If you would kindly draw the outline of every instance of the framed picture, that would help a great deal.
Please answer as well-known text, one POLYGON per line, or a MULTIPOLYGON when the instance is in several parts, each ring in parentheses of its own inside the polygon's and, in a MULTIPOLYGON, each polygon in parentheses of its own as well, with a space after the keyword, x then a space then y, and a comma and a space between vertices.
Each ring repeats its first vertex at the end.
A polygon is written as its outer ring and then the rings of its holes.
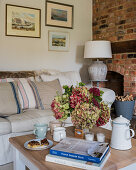
POLYGON ((52 51, 68 51, 69 49, 69 33, 65 32, 61 32, 49 31, 49 50, 52 51))
POLYGON ((36 38, 40 38, 41 34, 41 10, 39 9, 26 7, 13 5, 7 4, 6 5, 6 35, 9 36, 29 37, 36 38))
POLYGON ((46 1, 46 25, 50 26, 59 27, 68 28, 72 29, 73 27, 73 12, 74 8, 73 5, 64 4, 56 2, 48 1, 46 1))

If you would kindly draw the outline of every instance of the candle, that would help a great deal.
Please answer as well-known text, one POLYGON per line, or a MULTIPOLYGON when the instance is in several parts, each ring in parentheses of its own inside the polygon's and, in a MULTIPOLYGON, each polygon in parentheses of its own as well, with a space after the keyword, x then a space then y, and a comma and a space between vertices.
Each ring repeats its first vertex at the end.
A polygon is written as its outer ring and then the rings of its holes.
POLYGON ((93 141, 94 139, 94 133, 88 133, 86 134, 85 135, 85 139, 88 141, 93 141))
POLYGON ((97 141, 100 142, 105 142, 105 135, 102 133, 97 133, 97 141))

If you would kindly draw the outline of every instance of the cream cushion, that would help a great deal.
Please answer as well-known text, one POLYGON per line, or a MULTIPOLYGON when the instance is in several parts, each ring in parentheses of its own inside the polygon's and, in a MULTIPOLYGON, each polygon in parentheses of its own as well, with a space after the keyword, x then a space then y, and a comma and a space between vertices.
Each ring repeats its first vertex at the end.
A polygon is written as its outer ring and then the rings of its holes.
POLYGON ((23 113, 22 114, 14 115, 7 117, 7 121, 8 119, 11 124, 12 130, 13 133, 30 131, 34 129, 34 124, 39 122, 40 123, 47 123, 47 125, 50 121, 56 119, 53 116, 53 112, 49 109, 45 110, 33 109, 29 109, 27 110, 23 113))
POLYGON ((74 87, 78 85, 78 83, 82 82, 81 81, 81 78, 79 72, 75 71, 68 71, 66 72, 61 72, 60 74, 65 77, 71 81, 71 85, 75 86, 74 87))
POLYGON ((22 109, 32 109, 36 107, 36 104, 34 95, 32 90, 28 82, 28 80, 34 81, 34 77, 30 77, 28 78, 10 78, 0 79, 1 84, 2 83, 7 82, 12 82, 16 81, 17 83, 18 94, 20 102, 22 109))
POLYGON ((55 93, 58 92, 61 96, 62 92, 60 83, 58 79, 55 80, 46 82, 35 82, 29 81, 29 83, 31 87, 33 90, 35 97, 37 105, 37 108, 40 109, 44 110, 45 109, 49 109, 51 108, 51 104, 54 98, 57 94, 55 93))
POLYGON ((22 110, 20 104, 18 96, 17 85, 17 83, 11 82, 9 83, 0 83, 0 116, 7 116, 18 113, 18 114, 21 113, 22 110))
POLYGON ((9 121, 4 118, 0 118, 0 135, 2 135, 7 134, 11 132, 11 125, 9 121))
POLYGON ((40 75, 41 79, 46 82, 47 81, 51 81, 57 79, 59 79, 61 86, 66 85, 70 86, 73 85, 75 87, 80 81, 81 83, 81 80, 79 72, 75 71, 69 71, 67 72, 62 72, 58 74, 52 75, 46 75, 44 74, 40 75))

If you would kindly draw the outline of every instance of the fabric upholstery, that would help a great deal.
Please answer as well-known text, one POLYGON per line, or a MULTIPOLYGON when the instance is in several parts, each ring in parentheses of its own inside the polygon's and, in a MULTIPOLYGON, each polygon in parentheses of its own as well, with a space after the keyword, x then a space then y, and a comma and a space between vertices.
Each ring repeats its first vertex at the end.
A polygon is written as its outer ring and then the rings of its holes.
POLYGON ((52 75, 59 74, 61 72, 59 70, 51 69, 42 69, 40 70, 36 70, 34 71, 36 76, 40 76, 41 74, 52 75))
POLYGON ((74 71, 71 71, 67 72, 62 72, 58 74, 52 75, 47 75, 43 74, 41 75, 41 79, 46 82, 47 81, 51 81, 57 79, 59 79, 61 86, 67 85, 69 86, 73 86, 71 85, 75 86, 80 82, 81 82, 80 74, 78 72, 74 71))
POLYGON ((53 112, 49 109, 44 110, 36 109, 29 109, 27 110, 23 113, 18 115, 14 115, 7 117, 7 121, 8 119, 11 124, 12 130, 12 132, 21 132, 30 131, 34 129, 34 124, 39 122, 40 123, 46 123, 48 124, 50 120, 55 120, 55 118, 53 116, 53 112))
POLYGON ((52 81, 46 82, 35 82, 29 81, 30 85, 33 90, 35 96, 37 107, 38 108, 44 110, 42 109, 47 109, 51 108, 51 105, 52 101, 56 95, 56 91, 57 92, 60 94, 62 94, 62 92, 59 80, 58 81, 57 79, 52 81))
POLYGON ((73 87, 77 86, 77 84, 81 82, 81 78, 79 72, 75 71, 68 71, 66 72, 61 72, 60 74, 65 77, 69 79, 71 81, 71 85, 75 86, 73 87))
POLYGON ((0 116, 6 116, 17 113, 21 113, 22 109, 21 111, 21 106, 19 101, 17 87, 17 83, 13 82, 9 82, 11 83, 0 83, 0 116))
POLYGON ((0 118, 0 135, 4 135, 10 133, 11 133, 11 126, 10 122, 6 119, 4 118, 0 118))
POLYGON ((0 81, 1 83, 6 82, 12 82, 16 81, 17 83, 19 98, 21 105, 22 109, 28 109, 35 108, 36 106, 35 98, 32 90, 28 82, 28 80, 34 81, 34 77, 30 77, 28 78, 10 78, 0 79, 0 81))
POLYGON ((34 95, 32 89, 29 84, 27 80, 28 79, 22 78, 18 78, 20 79, 16 79, 18 83, 18 88, 19 98, 21 105, 23 109, 28 109, 29 107, 29 109, 37 107, 36 106, 36 104, 34 95))
POLYGON ((10 78, 22 78, 35 77, 35 72, 33 71, 12 71, 14 72, 8 71, 0 71, 0 77, 1 79, 10 78))
POLYGON ((62 88, 64 85, 69 85, 70 86, 71 85, 71 81, 67 78, 64 76, 59 74, 55 75, 43 75, 42 73, 41 78, 44 82, 52 81, 56 79, 60 79, 59 80, 62 88))

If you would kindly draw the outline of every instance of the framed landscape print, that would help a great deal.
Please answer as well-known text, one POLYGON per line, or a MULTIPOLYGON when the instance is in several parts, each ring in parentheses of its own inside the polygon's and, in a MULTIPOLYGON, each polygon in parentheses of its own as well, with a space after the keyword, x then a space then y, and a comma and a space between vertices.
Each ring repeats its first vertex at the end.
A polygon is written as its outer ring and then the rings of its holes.
POLYGON ((50 26, 59 27, 68 28, 72 29, 73 27, 73 7, 74 9, 73 5, 64 4, 56 2, 48 1, 46 1, 46 25, 50 26))
POLYGON ((69 33, 63 32, 61 32, 49 31, 49 50, 52 51, 68 51, 69 49, 69 33))
POLYGON ((6 5, 6 35, 9 36, 29 37, 36 38, 40 38, 41 32, 41 10, 39 9, 26 7, 13 5, 7 4, 6 5))

